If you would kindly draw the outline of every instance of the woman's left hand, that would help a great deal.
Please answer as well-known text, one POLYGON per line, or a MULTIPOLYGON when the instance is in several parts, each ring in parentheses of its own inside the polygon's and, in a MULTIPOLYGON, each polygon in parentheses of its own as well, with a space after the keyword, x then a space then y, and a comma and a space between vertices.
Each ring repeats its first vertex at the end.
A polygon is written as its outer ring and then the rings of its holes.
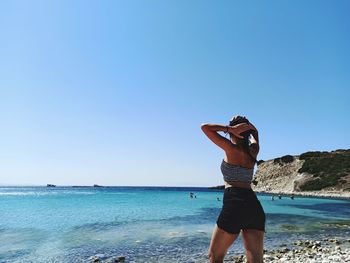
POLYGON ((256 130, 254 126, 250 124, 245 123, 241 123, 234 126, 229 126, 228 131, 230 133, 236 136, 237 137, 242 139, 243 138, 240 134, 246 131, 251 130, 256 130))

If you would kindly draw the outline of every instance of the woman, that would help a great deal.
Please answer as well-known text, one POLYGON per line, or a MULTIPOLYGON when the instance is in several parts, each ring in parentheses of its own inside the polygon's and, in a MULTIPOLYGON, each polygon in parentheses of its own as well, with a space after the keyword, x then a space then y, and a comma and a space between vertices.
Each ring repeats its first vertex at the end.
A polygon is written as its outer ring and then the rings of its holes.
POLYGON ((259 150, 258 130, 249 122, 247 118, 240 116, 234 116, 230 121, 229 126, 213 124, 203 124, 201 127, 206 136, 219 147, 224 150, 225 155, 221 165, 221 170, 224 176, 225 186, 222 210, 218 218, 213 232, 209 250, 209 257, 211 263, 223 262, 225 256, 229 248, 237 238, 240 232, 242 232, 243 242, 246 252, 246 256, 249 263, 258 263, 263 262, 263 242, 265 227, 265 214, 261 205, 251 187, 251 183, 253 179, 253 172, 259 150), (219 132, 229 133, 230 140, 220 135, 219 132))

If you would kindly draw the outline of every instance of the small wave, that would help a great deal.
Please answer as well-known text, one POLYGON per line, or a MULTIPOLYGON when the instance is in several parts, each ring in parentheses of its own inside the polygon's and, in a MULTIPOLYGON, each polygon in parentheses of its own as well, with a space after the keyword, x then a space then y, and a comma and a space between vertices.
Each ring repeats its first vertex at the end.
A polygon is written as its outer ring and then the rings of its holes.
POLYGON ((0 192, 0 196, 39 196, 56 195, 93 195, 96 193, 90 192, 0 192))
POLYGON ((46 195, 49 193, 44 193, 28 192, 0 192, 0 196, 21 196, 36 195, 46 195))

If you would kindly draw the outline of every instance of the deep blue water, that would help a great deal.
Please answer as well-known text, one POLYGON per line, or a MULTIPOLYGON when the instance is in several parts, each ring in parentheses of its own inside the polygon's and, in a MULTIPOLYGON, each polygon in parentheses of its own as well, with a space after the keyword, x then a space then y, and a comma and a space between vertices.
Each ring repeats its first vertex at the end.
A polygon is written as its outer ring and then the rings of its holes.
MULTIPOLYGON (((0 187, 0 262, 86 262, 89 257, 96 254, 104 254, 108 256, 125 255, 128 262, 197 262, 205 258, 212 230, 222 205, 222 191, 215 191, 204 188, 126 187, 101 188, 42 187, 0 187), (197 198, 189 199, 189 192, 194 192, 197 198)), ((258 195, 267 215, 265 247, 269 249, 294 239, 307 238, 321 238, 329 236, 350 236, 350 201, 295 197, 295 201, 285 197, 281 200, 271 201, 270 196, 258 195)), ((229 253, 242 252, 242 243, 239 239, 230 249, 229 253)))

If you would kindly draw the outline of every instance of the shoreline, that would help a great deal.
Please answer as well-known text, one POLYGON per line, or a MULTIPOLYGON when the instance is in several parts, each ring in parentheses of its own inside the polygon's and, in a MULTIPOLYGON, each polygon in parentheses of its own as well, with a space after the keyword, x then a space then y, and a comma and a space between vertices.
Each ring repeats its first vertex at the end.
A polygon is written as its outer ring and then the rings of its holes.
POLYGON ((267 195, 271 196, 272 195, 276 196, 281 195, 282 197, 286 197, 290 198, 291 195, 294 195, 294 197, 311 198, 328 199, 332 199, 350 201, 350 192, 322 192, 324 191, 318 192, 314 191, 306 192, 296 192, 276 191, 254 191, 257 193, 263 195, 267 195))
MULTIPOLYGON (((267 195, 271 196, 272 195, 276 196, 280 195, 284 197, 289 197, 294 194, 294 197, 314 198, 327 199, 331 199, 344 200, 349 201, 350 199, 350 192, 336 191, 306 191, 302 192, 292 191, 282 191, 272 190, 268 191, 255 189, 252 186, 252 190, 256 193, 262 195, 267 195)), ((220 185, 218 186, 208 187, 209 190, 218 191, 223 191, 224 189, 224 185, 220 185)))
MULTIPOLYGON (((264 250, 264 254, 263 257, 264 261, 273 263, 284 262, 300 262, 311 263, 320 262, 324 263, 345 262, 350 262, 350 239, 343 237, 330 237, 332 238, 316 239, 304 239, 291 241, 289 244, 281 244, 278 249, 264 250)), ((128 258, 124 256, 107 256, 104 254, 95 254, 86 259, 88 263, 96 262, 107 263, 116 262, 127 262, 128 258)), ((225 262, 236 263, 242 263, 247 262, 246 257, 244 253, 236 253, 234 254, 227 254, 224 260, 225 262)), ((206 253, 194 262, 201 263, 208 262, 208 257, 206 253)), ((146 257, 143 262, 156 262, 153 260, 149 261, 146 257)), ((132 260, 131 262, 137 262, 132 260)), ((179 262, 178 260, 173 262, 179 262)))

